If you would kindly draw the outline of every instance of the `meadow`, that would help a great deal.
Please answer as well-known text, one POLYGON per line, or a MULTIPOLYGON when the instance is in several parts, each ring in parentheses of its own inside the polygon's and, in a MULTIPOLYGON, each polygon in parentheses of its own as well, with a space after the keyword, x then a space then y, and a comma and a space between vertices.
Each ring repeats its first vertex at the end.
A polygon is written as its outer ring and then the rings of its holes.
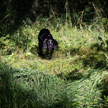
POLYGON ((31 25, 26 25, 26 23, 22 26, 16 31, 12 34, 8 34, 4 37, 0 37, 0 43, 1 47, 0 52, 0 108, 108 108, 108 67, 108 34, 103 28, 103 27, 97 24, 92 24, 85 27, 80 26, 79 28, 75 26, 71 27, 58 23, 56 25, 52 26, 50 22, 42 24, 41 21, 35 23, 31 25), (48 28, 53 36, 57 41, 59 45, 59 50, 55 51, 51 60, 43 59, 38 56, 38 34, 41 28, 48 28))

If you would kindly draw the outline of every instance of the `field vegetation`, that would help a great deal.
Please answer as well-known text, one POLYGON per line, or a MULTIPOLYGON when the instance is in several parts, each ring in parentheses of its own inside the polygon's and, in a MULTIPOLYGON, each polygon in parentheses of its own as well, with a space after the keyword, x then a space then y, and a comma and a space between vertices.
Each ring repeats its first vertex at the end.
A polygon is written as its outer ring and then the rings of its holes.
MULTIPOLYGON (((95 16, 92 20, 86 21, 86 15, 84 18, 83 14, 74 13, 72 17, 66 10, 66 13, 60 16, 57 16, 54 10, 51 10, 52 14, 46 17, 39 15, 35 21, 32 20, 26 16, 25 19, 19 19, 24 23, 17 22, 19 25, 17 26, 16 22, 12 22, 17 20, 16 16, 12 17, 15 19, 10 18, 15 14, 14 12, 10 14, 11 4, 7 9, 9 12, 6 12, 7 16, 3 17, 0 22, 2 26, 0 28, 0 89, 0 108, 108 108, 108 37, 107 26, 108 22, 106 17, 100 15, 99 8, 95 8, 97 5, 93 4, 95 10, 95 16), (38 52, 38 35, 41 28, 45 28, 49 29, 54 38, 58 41, 59 48, 56 52, 55 50, 51 60, 43 59, 39 57, 38 52), (74 23, 70 21, 74 19, 74 23), (14 23, 16 28, 13 28, 14 23)), ((86 12, 91 12, 90 7, 85 9, 85 14, 90 15, 86 12)), ((66 4, 67 8, 69 6, 66 4)), ((107 11, 105 9, 104 13, 107 11)), ((7 3, 10 4, 10 2, 7 3)))

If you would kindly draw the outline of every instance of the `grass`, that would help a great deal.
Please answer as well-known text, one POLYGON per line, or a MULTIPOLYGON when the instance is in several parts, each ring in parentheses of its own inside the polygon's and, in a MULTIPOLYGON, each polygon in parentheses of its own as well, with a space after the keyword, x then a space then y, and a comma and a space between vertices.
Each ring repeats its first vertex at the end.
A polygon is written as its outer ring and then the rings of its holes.
MULTIPOLYGON (((108 98, 107 92, 108 88, 107 86, 108 82, 107 78, 108 78, 108 65, 107 54, 108 56, 107 47, 107 33, 101 30, 99 31, 95 29, 92 30, 91 28, 81 29, 75 28, 77 27, 69 28, 63 27, 57 31, 53 28, 49 28, 54 38, 58 41, 59 45, 59 50, 54 52, 53 56, 51 60, 43 59, 40 58, 37 53, 38 49, 38 43, 37 38, 40 28, 40 24, 35 24, 31 26, 22 27, 17 31, 13 35, 11 42, 5 39, 0 42, 5 42, 5 47, 1 50, 0 63, 0 93, 2 93, 0 97, 0 102, 1 108, 108 108, 108 98), (100 41, 99 37, 102 37, 100 41)), ((41 26, 41 28, 45 28, 47 26, 41 26)))

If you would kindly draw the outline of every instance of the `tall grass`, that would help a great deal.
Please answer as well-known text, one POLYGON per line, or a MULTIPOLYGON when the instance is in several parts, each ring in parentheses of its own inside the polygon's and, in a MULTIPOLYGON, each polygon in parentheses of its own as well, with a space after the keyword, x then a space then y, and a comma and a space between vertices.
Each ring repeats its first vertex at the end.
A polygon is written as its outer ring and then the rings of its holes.
POLYGON ((0 98, 0 102, 1 108, 21 108, 25 107, 30 108, 61 108, 59 107, 66 108, 78 108, 76 107, 85 108, 102 108, 103 105, 102 102, 103 101, 101 97, 102 93, 102 82, 103 78, 107 73, 108 72, 93 69, 88 71, 83 77, 78 80, 73 80, 75 81, 68 80, 58 77, 56 76, 58 75, 51 75, 44 72, 39 72, 38 70, 22 69, 14 69, 7 65, 1 62, 0 65, 0 91, 1 95, 0 98))
POLYGON ((15 33, 11 35, 9 34, 5 37, 0 38, 1 45, 0 54, 0 102, 1 108, 103 108, 108 107, 108 98, 107 92, 108 88, 107 86, 108 82, 107 78, 108 74, 107 68, 108 69, 107 35, 102 26, 100 30, 99 24, 94 25, 92 24, 86 28, 81 27, 80 29, 76 27, 71 28, 61 24, 62 23, 56 22, 58 23, 57 27, 53 27, 47 18, 48 22, 44 20, 37 22, 32 25, 26 25, 26 23, 21 27, 15 33), (58 42, 59 46, 59 50, 54 52, 53 56, 51 60, 41 59, 38 55, 38 42, 37 37, 39 32, 41 28, 48 28, 51 32, 53 36, 58 42))

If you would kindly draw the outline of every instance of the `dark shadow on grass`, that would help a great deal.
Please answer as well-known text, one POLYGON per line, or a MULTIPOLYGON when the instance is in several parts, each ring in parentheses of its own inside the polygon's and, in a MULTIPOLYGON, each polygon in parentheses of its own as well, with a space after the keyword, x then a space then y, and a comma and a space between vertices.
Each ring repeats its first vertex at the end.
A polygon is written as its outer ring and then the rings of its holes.
POLYGON ((97 43, 98 44, 93 44, 90 48, 86 48, 80 49, 82 48, 72 49, 70 50, 70 54, 72 57, 76 55, 80 56, 79 57, 79 60, 83 63, 84 67, 88 67, 88 66, 95 69, 108 69, 108 62, 106 56, 108 53, 108 48, 103 47, 105 46, 100 45, 97 43))
MULTIPOLYGON (((59 79, 55 78, 57 76, 50 76, 41 72, 31 70, 27 69, 19 70, 20 69, 15 69, 5 63, 1 62, 0 63, 0 108, 37 108, 58 108, 62 107, 63 108, 67 108, 67 106, 65 105, 71 106, 73 102, 69 103, 68 102, 67 96, 65 96, 67 91, 64 91, 64 90, 66 86, 64 83, 60 83, 63 82, 59 79)), ((75 95, 71 96, 74 97, 74 96, 75 95)), ((73 103, 74 105, 74 102, 73 103)))
MULTIPOLYGON (((104 70, 102 69, 107 70, 108 68, 108 62, 106 56, 104 55, 108 53, 108 52, 107 48, 106 48, 101 45, 100 46, 97 42, 97 44, 93 44, 91 47, 79 48, 74 49, 76 48, 74 48, 65 50, 64 52, 65 56, 69 56, 66 54, 69 53, 74 59, 74 55, 75 57, 77 54, 78 58, 77 58, 71 63, 77 64, 76 60, 77 61, 79 62, 82 63, 83 67, 84 68, 88 68, 90 67, 92 69, 100 69, 104 70)), ((59 79, 60 78, 65 79, 73 81, 75 80, 79 80, 84 77, 82 73, 81 74, 80 69, 75 68, 75 69, 71 71, 68 75, 63 75, 65 74, 61 73, 57 75, 59 79)), ((89 78, 91 75, 91 71, 90 74, 85 77, 89 78)))
POLYGON ((95 56, 97 55, 92 55, 90 56, 89 56, 85 58, 82 59, 84 67, 87 67, 88 66, 95 69, 106 69, 107 67, 107 61, 105 61, 105 58, 104 58, 100 60, 100 56, 98 54, 96 58, 95 56))
POLYGON ((82 73, 77 72, 80 71, 76 69, 70 72, 70 73, 66 75, 62 73, 57 74, 57 77, 63 79, 64 80, 68 80, 66 81, 71 80, 72 81, 79 80, 83 77, 82 73))
POLYGON ((6 69, 8 69, 6 65, 5 64, 0 62, 0 108, 14 108, 13 105, 14 104, 13 101, 13 91, 11 87, 12 87, 11 77, 12 79, 12 77, 10 73, 11 73, 11 70, 9 74, 9 71, 6 69), (4 67, 5 65, 5 69, 4 67))
POLYGON ((106 47, 102 45, 104 44, 99 44, 97 43, 93 45, 92 44, 91 49, 90 47, 88 52, 90 53, 87 53, 85 57, 83 58, 82 59, 84 66, 84 67, 89 66, 92 68, 97 69, 108 69, 108 62, 105 54, 107 54, 108 53, 108 49, 106 48, 104 48, 106 47))
POLYGON ((101 96, 102 100, 102 105, 103 103, 102 108, 108 108, 108 75, 105 75, 102 82, 102 85, 99 85, 98 89, 99 88, 100 88, 102 92, 101 96))

